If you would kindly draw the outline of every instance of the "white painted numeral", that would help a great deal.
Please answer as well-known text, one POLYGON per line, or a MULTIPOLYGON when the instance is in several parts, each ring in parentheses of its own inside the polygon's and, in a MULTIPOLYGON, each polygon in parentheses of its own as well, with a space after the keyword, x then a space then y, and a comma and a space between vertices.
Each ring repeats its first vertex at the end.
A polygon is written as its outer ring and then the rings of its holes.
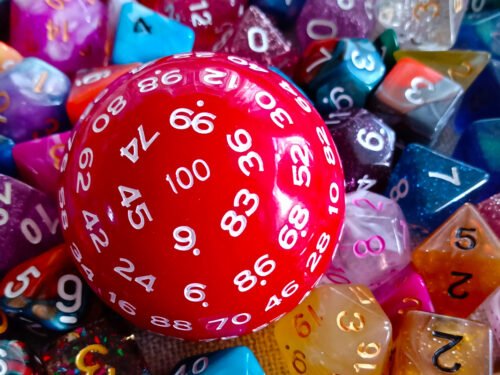
POLYGON ((416 77, 412 79, 410 86, 411 87, 405 90, 405 98, 411 103, 416 105, 420 105, 424 104, 424 100, 423 95, 424 90, 431 91, 431 92, 435 91, 435 87, 433 83, 426 79, 422 77, 416 77))
POLYGON ((253 26, 248 29, 247 36, 248 40, 248 44, 251 50, 257 53, 264 53, 268 50, 269 46, 269 42, 268 37, 266 31, 262 28, 258 26, 253 26))
POLYGON ((153 287, 156 280, 156 277, 152 275, 139 276, 135 277, 128 275, 135 272, 135 266, 133 262, 128 259, 124 258, 119 258, 119 261, 127 265, 126 267, 120 266, 115 267, 114 270, 117 273, 128 281, 132 281, 132 280, 143 287, 146 291, 146 292, 150 293, 154 290, 153 287))
MULTIPOLYGON (((252 289, 256 285, 258 281, 258 277, 263 278, 270 275, 274 271, 276 267, 276 261, 269 259, 269 255, 266 254, 257 259, 253 267, 254 275, 252 270, 244 270, 239 273, 234 277, 233 281, 234 285, 238 287, 238 292, 246 292, 252 289)), ((260 281, 260 285, 264 286, 268 282, 263 279, 260 281)))
POLYGON ((460 186, 461 184, 457 167, 452 167, 451 170, 452 174, 451 176, 438 172, 428 172, 429 177, 441 179, 450 183, 451 183, 456 186, 460 186))
POLYGON ((209 321, 206 326, 206 329, 210 330, 209 325, 213 324, 217 324, 216 331, 223 329, 226 324, 229 320, 234 325, 243 325, 247 323, 251 320, 251 315, 247 313, 242 313, 235 315, 230 319, 230 317, 226 317, 209 321))
POLYGON ((238 215, 235 210, 226 211, 221 221, 221 229, 229 232, 232 237, 237 237, 241 235, 247 226, 247 218, 251 216, 257 209, 259 204, 259 197, 257 194, 251 193, 246 189, 241 189, 235 196, 233 204, 234 208, 240 208, 238 207, 246 208, 244 214, 238 215))
MULTIPOLYGON (((176 171, 176 181, 178 186, 184 190, 187 190, 193 187, 194 185, 195 178, 202 182, 206 181, 210 176, 210 169, 208 165, 204 160, 200 159, 196 159, 192 165, 192 171, 185 167, 179 167, 176 171)), ((168 173, 166 176, 166 181, 169 182, 171 188, 174 193, 178 194, 177 188, 171 176, 168 173)))
MULTIPOLYGON (((210 134, 214 129, 214 125, 213 120, 216 120, 216 115, 212 113, 208 112, 201 112, 197 114, 193 117, 194 113, 195 112, 188 108, 178 108, 171 113, 169 121, 170 125, 174 128, 180 130, 184 130, 189 129, 191 126, 195 132, 199 134, 210 134)), ((198 106, 203 106, 204 102, 200 100, 197 103, 198 106)))
POLYGON ((40 271, 34 266, 31 266, 16 276, 16 280, 22 284, 14 291, 15 282, 13 281, 8 282, 4 290, 4 295, 8 298, 12 299, 20 296, 26 291, 29 286, 30 282, 30 275, 34 278, 39 278, 41 275, 40 271))
POLYGON ((296 280, 293 280, 287 284, 283 289, 281 292, 281 296, 279 297, 276 295, 271 296, 265 309, 265 313, 266 312, 277 306, 281 304, 283 298, 288 298, 292 296, 299 289, 299 285, 294 281, 296 280))
POLYGON ((246 130, 242 129, 237 129, 233 135, 226 135, 226 139, 229 146, 232 150, 236 152, 241 153, 249 152, 243 155, 238 158, 238 165, 243 174, 250 177, 250 172, 249 168, 254 169, 254 166, 260 172, 264 171, 263 161, 260 155, 254 151, 249 151, 252 146, 252 139, 250 135, 246 130), (232 138, 232 137, 234 137, 234 142, 232 138))
POLYGON ((143 125, 138 126, 139 139, 136 137, 134 137, 127 146, 120 148, 120 156, 128 158, 132 163, 136 163, 139 159, 139 142, 141 147, 142 151, 146 152, 148 149, 154 142, 160 134, 159 132, 155 132, 151 138, 147 139, 144 130, 143 125))
POLYGON ((281 247, 285 250, 289 250, 293 248, 297 242, 299 237, 299 230, 300 232, 300 236, 304 238, 308 231, 304 229, 308 223, 309 219, 309 210, 306 208, 302 208, 299 203, 290 210, 288 217, 288 222, 293 225, 290 228, 288 224, 284 225, 281 229, 278 236, 278 240, 281 247))
POLYGON ((306 32, 309 37, 314 40, 320 40, 332 38, 337 35, 337 25, 330 20, 322 19, 313 19, 308 22, 306 29, 306 32), (319 27, 322 29, 328 28, 330 32, 324 33, 319 33, 314 30, 319 27))
POLYGON ((57 292, 59 297, 64 301, 72 302, 73 303, 69 306, 66 305, 61 301, 56 302, 56 308, 60 311, 64 313, 73 313, 79 310, 82 304, 82 295, 83 287, 81 279, 77 276, 72 274, 67 274, 60 277, 58 281, 57 288, 57 292), (68 288, 68 282, 70 286, 68 288))

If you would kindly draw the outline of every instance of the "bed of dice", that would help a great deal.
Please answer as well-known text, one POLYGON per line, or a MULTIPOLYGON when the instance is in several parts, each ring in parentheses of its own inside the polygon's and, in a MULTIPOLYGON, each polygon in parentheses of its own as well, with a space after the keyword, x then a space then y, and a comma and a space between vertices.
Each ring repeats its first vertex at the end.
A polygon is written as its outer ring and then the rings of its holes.
MULTIPOLYGON (((142 4, 127 0, 0 0, 0 113, 0 315, 0 374, 148 374, 153 367, 156 373, 189 374, 257 374, 266 373, 317 374, 443 374, 491 374, 500 353, 500 249, 500 105, 500 0, 257 0, 143 0, 142 4), (345 226, 340 244, 322 281, 300 305, 269 328, 246 337, 243 342, 274 340, 279 351, 254 353, 238 341, 223 341, 224 350, 186 359, 179 354, 169 353, 179 363, 175 369, 145 363, 130 328, 98 302, 75 267, 62 240, 58 210, 58 175, 71 127, 103 88, 118 77, 145 62, 165 56, 193 51, 225 52, 280 69, 305 91, 329 127, 343 163, 347 190, 345 226), (271 365, 265 355, 280 359, 286 367, 271 365)), ((155 353, 143 353, 154 360, 155 353)))

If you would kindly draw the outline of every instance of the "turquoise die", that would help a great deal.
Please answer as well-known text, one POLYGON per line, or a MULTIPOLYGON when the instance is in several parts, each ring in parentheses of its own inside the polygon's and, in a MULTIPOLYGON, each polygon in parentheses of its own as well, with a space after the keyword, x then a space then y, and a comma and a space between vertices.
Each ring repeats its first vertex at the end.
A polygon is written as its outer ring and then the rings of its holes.
POLYGON ((500 118, 495 118, 476 121, 467 127, 462 135, 453 155, 456 158, 469 164, 482 169, 490 174, 490 178, 483 194, 484 199, 500 191, 500 118))
POLYGON ((14 142, 10 139, 0 135, 0 173, 11 176, 16 176, 16 168, 15 163, 13 157, 12 150, 14 146, 14 142))
POLYGON ((190 28, 172 19, 166 17, 136 2, 129 2, 122 6, 117 28, 112 58, 113 64, 127 64, 136 62, 140 62, 144 63, 155 59, 179 53, 184 53, 191 52, 193 48, 195 37, 194 31, 190 28))
POLYGON ((199 356, 192 357, 180 362, 171 373, 171 375, 192 375, 196 374, 211 375, 234 375, 238 374, 253 375, 264 375, 265 373, 253 353, 249 348, 243 346, 239 346, 215 352, 209 353, 199 356))
POLYGON ((346 110, 353 107, 360 108, 364 106, 369 95, 381 81, 385 73, 385 67, 382 58, 371 41, 364 39, 343 39, 337 44, 330 61, 323 66, 320 71, 310 84, 308 90, 315 99, 316 107, 323 116, 333 112, 346 110))
POLYGON ((423 146, 416 144, 410 144, 404 150, 403 154, 392 172, 385 195, 397 202, 403 211, 414 237, 422 239, 443 222, 457 209, 466 202, 476 202, 481 196, 489 177, 488 173, 482 170, 448 157, 442 155, 423 146))

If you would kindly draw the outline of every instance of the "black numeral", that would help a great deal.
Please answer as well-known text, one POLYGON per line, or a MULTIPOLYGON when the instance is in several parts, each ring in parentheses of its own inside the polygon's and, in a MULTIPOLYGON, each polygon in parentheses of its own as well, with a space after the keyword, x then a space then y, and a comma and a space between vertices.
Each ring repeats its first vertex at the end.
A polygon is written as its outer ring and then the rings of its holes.
POLYGON ((469 293, 466 291, 462 292, 461 294, 457 294, 455 291, 456 288, 461 285, 465 283, 469 280, 472 279, 473 275, 469 273, 453 271, 451 273, 452 276, 462 277, 460 280, 453 283, 449 286, 448 291, 448 295, 453 298, 460 299, 464 299, 468 297, 469 293))
POLYGON ((459 343, 460 343, 463 338, 463 336, 454 335, 446 333, 439 331, 432 331, 432 336, 444 339, 451 341, 437 350, 432 357, 432 362, 435 367, 444 372, 451 373, 457 372, 461 367, 461 363, 456 363, 451 367, 446 367, 442 366, 439 362, 439 357, 446 352, 450 350, 454 347, 459 343))
POLYGON ((472 235, 463 232, 471 232, 475 233, 476 232, 476 228, 467 228, 461 227, 457 229, 455 233, 455 238, 458 240, 454 242, 455 246, 462 250, 471 250, 475 248, 477 244, 476 238, 472 235))
POLYGON ((146 31, 147 33, 151 33, 152 27, 145 22, 143 18, 140 18, 135 22, 133 31, 136 33, 142 32, 146 31))

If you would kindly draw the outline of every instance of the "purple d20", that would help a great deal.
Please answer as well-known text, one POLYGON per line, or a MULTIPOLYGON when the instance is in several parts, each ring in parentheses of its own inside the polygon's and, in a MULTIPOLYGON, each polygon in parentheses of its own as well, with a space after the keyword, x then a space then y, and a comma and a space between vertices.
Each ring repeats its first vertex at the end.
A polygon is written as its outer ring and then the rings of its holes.
POLYGON ((366 110, 362 109, 354 109, 349 112, 335 112, 330 114, 329 119, 325 121, 339 151, 344 169, 346 185, 346 191, 352 191, 360 189, 364 189, 382 192, 386 185, 390 176, 395 147, 395 132, 380 119, 366 110))
POLYGON ((383 196, 365 190, 361 190, 346 195, 346 213, 345 224, 338 249, 332 261, 332 267, 343 270, 345 276, 353 283, 364 284, 373 289, 380 285, 409 264, 411 256, 408 228, 403 213, 397 203, 383 196))
POLYGON ((0 114, 0 135, 10 138, 15 142, 20 142, 54 133, 67 127, 69 123, 65 108, 65 104, 70 88, 71 83, 67 76, 56 68, 37 58, 25 58, 24 60, 0 75, 0 109, 4 109, 0 114))
POLYGON ((11 177, 0 174, 0 237, 2 241, 0 260, 0 275, 4 274, 9 270, 20 263, 43 252, 58 244, 62 243, 62 237, 60 229, 57 208, 49 197, 43 193, 11 177))
POLYGON ((104 65, 106 58, 105 48, 106 32, 106 7, 101 0, 49 0, 43 1, 13 0, 11 7, 11 43, 23 56, 34 56, 48 62, 67 74, 72 75, 78 70, 84 68, 90 68, 104 65))
POLYGON ((296 29, 297 37, 304 50, 312 41, 337 37, 353 37, 364 38, 370 36, 375 26, 374 7, 374 0, 308 0, 303 8, 301 13, 297 21, 296 29))
POLYGON ((298 53, 292 46, 291 42, 287 40, 283 34, 277 29, 266 15, 258 8, 254 6, 250 6, 245 13, 237 25, 233 35, 220 48, 221 51, 239 56, 248 58, 265 65, 272 65, 281 69, 293 65, 298 59, 298 53))
POLYGON ((34 187, 54 197, 57 195, 58 183, 60 175, 59 170, 65 145, 70 135, 69 130, 68 132, 60 133, 38 139, 17 144, 13 149, 13 156, 18 170, 22 180, 34 187))

